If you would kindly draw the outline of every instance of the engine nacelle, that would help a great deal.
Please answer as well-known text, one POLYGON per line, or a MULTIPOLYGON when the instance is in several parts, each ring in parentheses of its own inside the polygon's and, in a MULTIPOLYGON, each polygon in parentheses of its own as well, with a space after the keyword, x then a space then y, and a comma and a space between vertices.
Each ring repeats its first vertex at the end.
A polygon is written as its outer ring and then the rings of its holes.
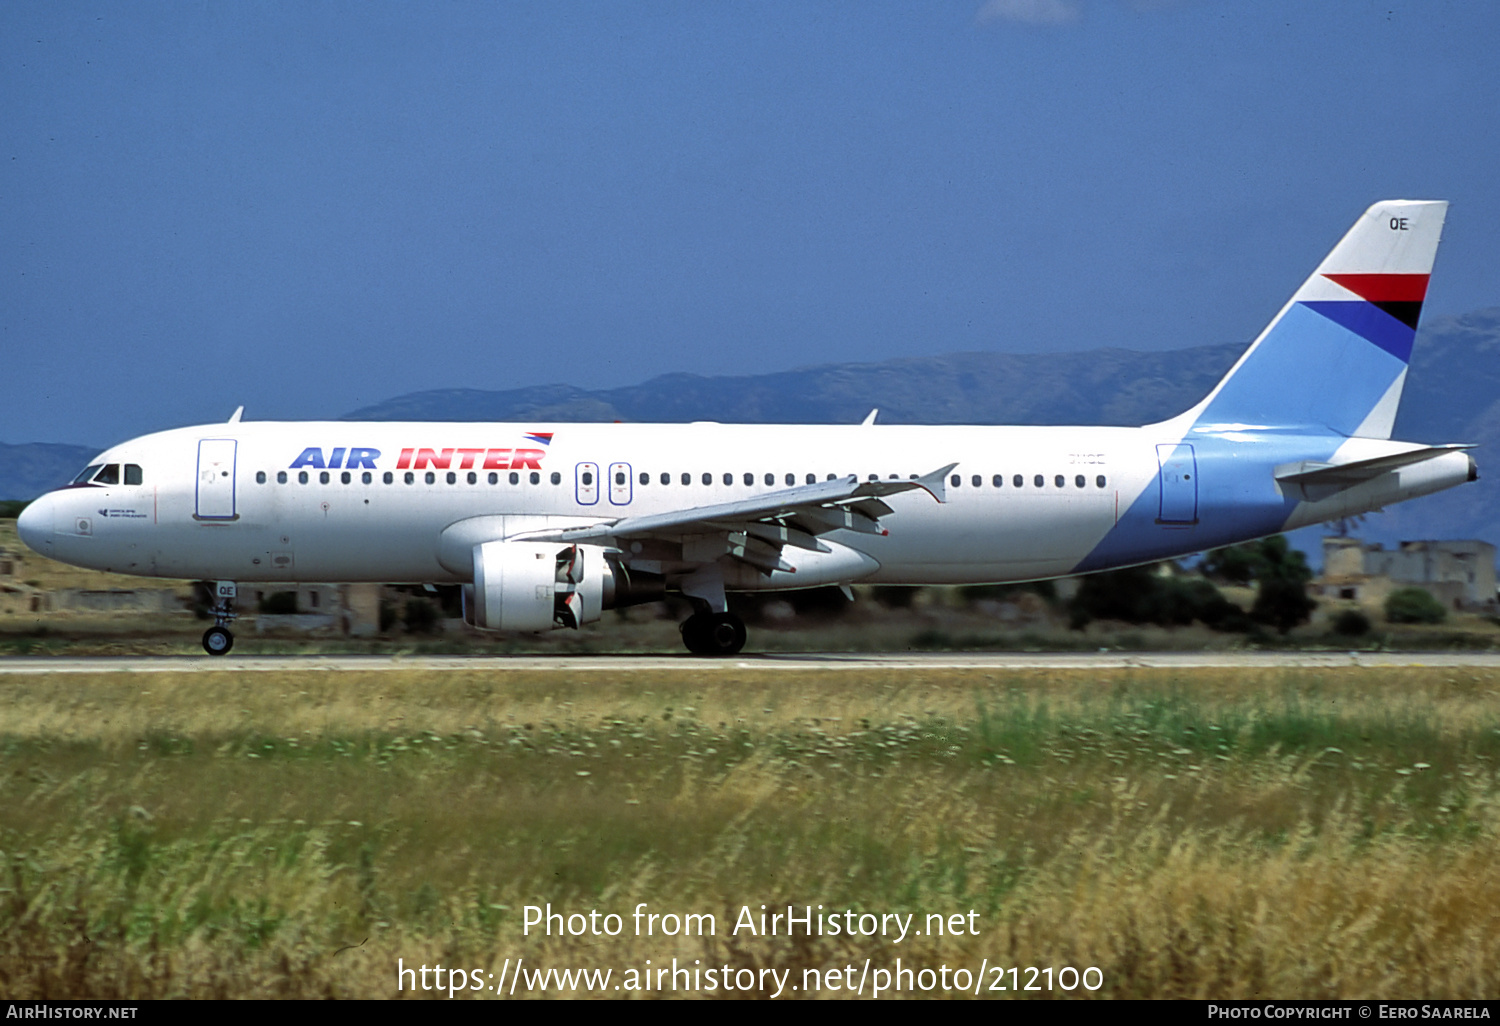
POLYGON ((604 547, 521 541, 490 541, 473 546, 474 584, 463 587, 465 620, 473 626, 491 630, 537 632, 563 627, 578 629, 582 624, 598 620, 605 609, 631 601, 647 600, 645 596, 630 598, 628 587, 619 586, 629 580, 604 547))

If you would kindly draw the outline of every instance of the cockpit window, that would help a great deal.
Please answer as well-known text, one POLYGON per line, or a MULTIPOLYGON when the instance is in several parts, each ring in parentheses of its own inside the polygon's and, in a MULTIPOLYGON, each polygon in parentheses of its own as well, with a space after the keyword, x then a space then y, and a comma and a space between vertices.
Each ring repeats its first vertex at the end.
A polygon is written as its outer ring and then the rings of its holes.
POLYGON ((100 470, 102 465, 95 464, 87 467, 76 477, 72 483, 77 484, 82 484, 92 480, 95 474, 100 470))
POLYGON ((116 485, 120 483, 120 466, 117 464, 108 464, 95 476, 94 483, 112 485, 116 485))
POLYGON ((142 469, 139 465, 131 464, 124 465, 124 483, 127 485, 139 485, 143 483, 143 474, 142 469))

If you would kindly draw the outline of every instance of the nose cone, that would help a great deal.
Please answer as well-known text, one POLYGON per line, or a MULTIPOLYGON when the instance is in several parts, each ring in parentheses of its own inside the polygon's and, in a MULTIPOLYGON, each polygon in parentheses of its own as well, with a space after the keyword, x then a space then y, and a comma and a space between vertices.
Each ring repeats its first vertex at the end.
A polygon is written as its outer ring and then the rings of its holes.
POLYGON ((37 499, 24 509, 17 520, 17 531, 22 541, 30 548, 44 555, 51 555, 54 531, 55 507, 56 503, 53 495, 49 493, 37 499))

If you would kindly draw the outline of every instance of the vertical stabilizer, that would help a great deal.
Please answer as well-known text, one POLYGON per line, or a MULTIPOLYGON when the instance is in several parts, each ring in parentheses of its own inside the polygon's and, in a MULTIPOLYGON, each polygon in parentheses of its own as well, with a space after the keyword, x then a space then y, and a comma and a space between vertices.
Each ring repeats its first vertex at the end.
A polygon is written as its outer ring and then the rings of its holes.
POLYGON ((1447 208, 1447 202, 1391 200, 1370 207, 1204 401, 1187 415, 1197 428, 1212 430, 1217 426, 1287 428, 1382 439, 1390 437, 1447 208))

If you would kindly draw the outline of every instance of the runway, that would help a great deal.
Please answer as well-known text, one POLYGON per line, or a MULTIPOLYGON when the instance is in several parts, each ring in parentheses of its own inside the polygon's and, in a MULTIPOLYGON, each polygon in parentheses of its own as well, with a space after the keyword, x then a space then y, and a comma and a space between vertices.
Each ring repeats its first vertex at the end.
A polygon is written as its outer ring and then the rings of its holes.
POLYGON ((331 672, 450 671, 612 673, 672 670, 711 673, 730 669, 768 671, 903 669, 915 671, 945 669, 997 670, 1044 669, 1106 670, 1119 669, 1413 667, 1500 668, 1500 653, 1476 652, 1289 652, 912 653, 762 653, 719 659, 653 654, 471 656, 467 655, 346 655, 105 657, 0 657, 0 674, 162 673, 327 671, 331 672))

